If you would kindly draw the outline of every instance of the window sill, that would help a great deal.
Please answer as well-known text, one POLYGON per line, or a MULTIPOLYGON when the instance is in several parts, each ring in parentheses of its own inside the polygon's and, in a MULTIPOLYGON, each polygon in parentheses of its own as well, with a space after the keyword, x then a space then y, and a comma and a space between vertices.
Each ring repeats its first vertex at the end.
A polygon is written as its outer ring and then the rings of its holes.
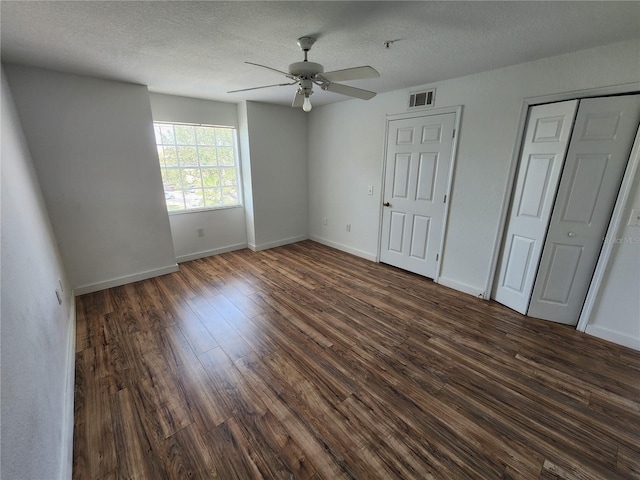
POLYGON ((229 206, 207 207, 193 209, 189 209, 174 211, 168 211, 168 215, 170 216, 188 214, 199 213, 218 210, 222 210, 240 208, 244 207, 241 205, 231 205, 229 206))

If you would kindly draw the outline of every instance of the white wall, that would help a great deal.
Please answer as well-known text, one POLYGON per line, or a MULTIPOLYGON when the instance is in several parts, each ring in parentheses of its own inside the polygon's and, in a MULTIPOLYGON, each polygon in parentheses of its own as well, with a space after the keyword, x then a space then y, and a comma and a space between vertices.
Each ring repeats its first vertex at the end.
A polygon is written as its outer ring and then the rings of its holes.
MULTIPOLYGON (((247 236, 244 209, 239 207, 193 212, 171 213, 169 217, 176 260, 180 262, 247 247, 247 236), (204 229, 204 236, 200 237, 196 234, 199 228, 204 229)), ((149 97, 154 121, 194 123, 223 126, 238 127, 238 114, 236 104, 168 95, 150 93, 149 97)))
POLYGON ((179 263, 195 259, 222 253, 247 247, 247 241, 244 211, 242 207, 235 207, 197 212, 170 214, 170 221, 176 259, 179 263), (198 236, 199 228, 203 228, 204 236, 198 236))
POLYGON ((183 123, 191 123, 221 126, 238 127, 237 106, 235 103, 229 103, 186 97, 154 93, 149 93, 149 97, 154 121, 161 121, 183 123))
POLYGON ((313 109, 309 123, 309 228, 310 238, 373 261, 377 258, 379 223, 380 219, 382 176, 382 154, 385 130, 385 114, 399 112, 398 103, 402 100, 403 91, 380 95, 369 101, 353 100, 313 109), (369 185, 374 187, 374 195, 369 197, 366 190, 369 185), (351 232, 346 231, 347 223, 351 223, 351 232), (327 225, 323 225, 326 217, 327 225))
POLYGON ((53 227, 71 283, 79 294, 133 281, 177 270, 152 126, 152 118, 147 89, 143 86, 10 65, 5 67, 42 189, 53 227))
MULTIPOLYGON (((441 283, 477 296, 490 288, 491 263, 497 237, 517 136, 517 130, 524 98, 637 82, 640 77, 640 41, 633 40, 427 85, 436 88, 436 108, 463 105, 457 158, 440 279, 441 283)), ((379 95, 369 102, 355 100, 314 108, 309 123, 309 194, 310 238, 368 258, 376 258, 379 233, 385 115, 406 112, 408 90, 379 95), (366 185, 375 185, 374 197, 367 197, 366 185), (351 233, 346 232, 345 223, 352 223, 351 233), (329 225, 322 225, 325 217, 329 225)), ((636 335, 638 316, 618 320, 622 323, 611 328, 626 335, 636 335)), ((612 288, 620 288, 621 271, 612 288)))
POLYGON ((247 227, 250 248, 260 250, 290 243, 308 238, 308 213, 307 202, 308 196, 307 173, 307 116, 301 109, 255 102, 244 102, 239 106, 242 127, 246 124, 246 130, 241 140, 241 150, 245 191, 245 202, 248 222, 254 224, 247 227))
POLYGON ((633 186, 622 217, 622 224, 616 234, 607 240, 615 243, 605 275, 603 284, 597 297, 586 332, 593 335, 640 350, 640 227, 631 226, 627 225, 633 208, 640 212, 640 169, 637 170, 633 186))
POLYGON ((66 276, 32 161, 3 70, 1 90, 1 170, 1 228, 2 234, 1 257, 1 300, 0 315, 2 319, 1 352, 1 458, 2 478, 32 480, 71 478, 72 450, 75 326, 75 316, 73 292, 66 276), (58 288, 63 302, 59 306, 55 292, 58 288), (58 284, 60 278, 64 292, 58 284))
MULTIPOLYGON (((442 262, 440 282, 475 295, 485 291, 491 272, 491 261, 512 159, 523 98, 632 82, 640 78, 639 41, 631 41, 555 57, 428 85, 436 88, 436 108, 463 105, 456 169, 454 177, 449 221, 442 262)), ((379 231, 385 115, 404 112, 409 91, 396 91, 380 95, 368 102, 356 100, 315 108, 310 118, 309 156, 310 237, 366 257, 376 257, 379 231), (374 197, 367 196, 366 185, 375 185, 374 197), (344 224, 352 222, 352 231, 347 233, 344 224), (326 216, 329 225, 322 225, 326 216)))

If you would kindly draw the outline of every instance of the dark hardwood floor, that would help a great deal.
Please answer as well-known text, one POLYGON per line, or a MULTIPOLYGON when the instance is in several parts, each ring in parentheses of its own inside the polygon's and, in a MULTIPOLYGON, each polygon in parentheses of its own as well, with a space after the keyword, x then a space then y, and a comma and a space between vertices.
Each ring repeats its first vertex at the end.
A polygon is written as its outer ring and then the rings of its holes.
POLYGON ((262 252, 238 251, 181 264, 180 272, 77 298, 77 336, 73 478, 78 479, 341 479, 623 479, 640 478, 640 353, 577 332, 571 327, 525 318, 498 304, 477 299, 440 286, 427 279, 307 241, 262 252))

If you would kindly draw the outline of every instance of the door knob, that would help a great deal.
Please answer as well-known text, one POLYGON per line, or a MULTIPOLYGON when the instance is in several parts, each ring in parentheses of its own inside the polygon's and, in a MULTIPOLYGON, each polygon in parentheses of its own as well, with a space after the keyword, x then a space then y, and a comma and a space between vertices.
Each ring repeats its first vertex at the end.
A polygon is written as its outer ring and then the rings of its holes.
POLYGON ((390 207, 391 206, 389 202, 385 202, 384 201, 383 206, 388 207, 390 207))
POLYGON ((575 233, 570 231, 570 232, 567 233, 568 237, 575 237, 576 234, 575 233))

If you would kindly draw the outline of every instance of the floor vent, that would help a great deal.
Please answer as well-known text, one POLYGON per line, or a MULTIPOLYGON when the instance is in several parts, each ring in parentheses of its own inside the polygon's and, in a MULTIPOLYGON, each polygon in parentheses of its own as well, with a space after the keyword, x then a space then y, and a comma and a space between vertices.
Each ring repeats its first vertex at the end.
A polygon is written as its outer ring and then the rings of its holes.
POLYGON ((426 91, 410 93, 409 104, 409 109, 424 108, 431 107, 434 105, 435 97, 435 89, 426 90, 426 91))

